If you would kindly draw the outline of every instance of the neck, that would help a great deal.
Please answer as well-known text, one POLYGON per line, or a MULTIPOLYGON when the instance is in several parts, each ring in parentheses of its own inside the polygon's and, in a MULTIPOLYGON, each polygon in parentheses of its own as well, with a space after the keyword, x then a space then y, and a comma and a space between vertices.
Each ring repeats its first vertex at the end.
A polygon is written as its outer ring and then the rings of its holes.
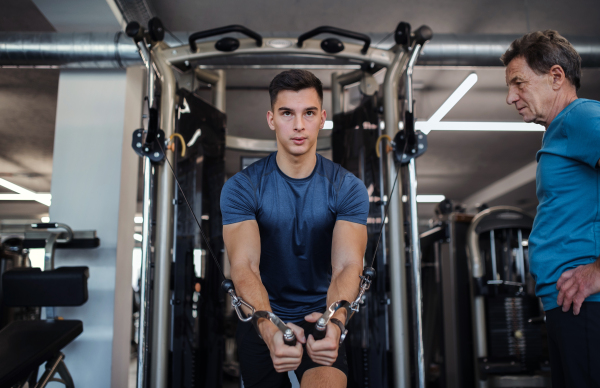
POLYGON ((317 159, 316 156, 316 152, 308 152, 305 154, 297 156, 281 152, 277 152, 276 159, 277 165, 284 174, 295 179, 300 179, 308 177, 313 171, 315 167, 317 159))
POLYGON ((553 102, 549 113, 545 121, 540 123, 547 129, 556 116, 569 105, 578 98, 575 89, 566 93, 559 93, 555 98, 553 102))

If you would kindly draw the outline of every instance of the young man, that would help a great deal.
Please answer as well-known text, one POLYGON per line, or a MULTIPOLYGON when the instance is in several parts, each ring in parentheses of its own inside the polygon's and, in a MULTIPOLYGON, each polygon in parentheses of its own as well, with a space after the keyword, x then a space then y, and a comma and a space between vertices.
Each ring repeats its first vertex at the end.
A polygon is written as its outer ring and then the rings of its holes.
POLYGON ((525 121, 538 123, 546 128, 541 149, 537 154, 536 192, 539 202, 532 232, 529 239, 530 267, 536 282, 536 293, 542 300, 546 313, 553 388, 568 387, 600 387, 600 226, 600 102, 578 98, 576 93, 580 86, 581 58, 569 42, 555 31, 548 30, 528 34, 514 41, 502 58, 506 71, 506 81, 509 88, 506 103, 514 105, 525 121))
POLYGON ((270 84, 271 109, 267 114, 268 126, 275 132, 278 151, 246 168, 227 181, 221 196, 225 243, 231 265, 231 274, 237 293, 257 310, 272 311, 293 330, 298 341, 295 347, 284 345, 282 333, 268 320, 259 321, 260 338, 250 323, 239 323, 237 335, 238 353, 245 387, 291 387, 286 371, 295 371, 302 387, 346 387, 347 365, 344 346, 339 346, 340 330, 333 322, 328 325, 325 339, 315 341, 311 334, 314 324, 329 304, 338 300, 353 300, 357 297, 367 239, 366 223, 369 205, 367 191, 363 183, 346 170, 316 153, 317 136, 326 119, 326 113, 322 108, 323 93, 321 81, 307 70, 290 70, 278 74, 270 84))

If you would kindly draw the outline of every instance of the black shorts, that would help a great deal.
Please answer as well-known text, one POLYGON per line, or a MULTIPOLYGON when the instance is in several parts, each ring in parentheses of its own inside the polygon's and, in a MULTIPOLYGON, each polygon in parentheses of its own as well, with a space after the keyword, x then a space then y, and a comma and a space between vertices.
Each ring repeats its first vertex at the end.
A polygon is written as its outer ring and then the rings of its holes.
POLYGON ((581 388, 594 387, 600 387, 600 302, 583 302, 579 315, 573 315, 572 308, 564 313, 560 307, 546 311, 546 324, 548 332, 548 339, 552 380, 552 388, 573 387, 581 388))
MULTIPOLYGON (((261 387, 262 388, 280 388, 292 386, 287 373, 278 373, 274 368, 269 349, 266 344, 259 336, 251 323, 238 322, 236 337, 241 373, 245 388, 261 387)), ((306 346, 303 344, 303 354, 301 364, 294 372, 300 382, 304 373, 310 369, 323 366, 312 361, 306 351, 306 346)), ((343 343, 338 350, 338 358, 331 367, 341 370, 347 377, 348 369, 345 347, 343 343)), ((315 323, 303 321, 295 324, 304 329, 306 338, 311 333, 315 323)))

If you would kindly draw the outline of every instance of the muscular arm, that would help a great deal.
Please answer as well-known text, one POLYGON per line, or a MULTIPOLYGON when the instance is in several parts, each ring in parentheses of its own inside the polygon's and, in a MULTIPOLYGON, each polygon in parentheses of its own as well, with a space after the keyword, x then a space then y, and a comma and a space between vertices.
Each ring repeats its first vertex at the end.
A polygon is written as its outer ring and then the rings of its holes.
POLYGON ((254 219, 233 224, 223 226, 223 236, 231 267, 231 276, 235 286, 237 294, 250 304, 257 310, 271 311, 267 292, 261 281, 259 268, 261 248, 260 241, 260 236, 257 222, 254 219))
MULTIPOLYGON (((327 296, 327 305, 340 300, 345 300, 351 302, 357 297, 363 265, 363 258, 367 241, 367 233, 366 226, 352 222, 339 220, 334 227, 332 245, 332 279, 327 296)), ((327 327, 325 338, 316 342, 311 335, 307 341, 307 352, 313 361, 322 365, 331 366, 337 358, 339 345, 340 331, 337 325, 330 322, 327 327)), ((344 309, 340 309, 332 316, 344 322, 346 318, 344 309)), ((310 322, 316 322, 322 314, 314 313, 304 318, 310 322)))
POLYGON ((357 297, 360 280, 363 268, 363 259, 367 241, 367 230, 365 225, 340 220, 336 222, 333 233, 332 248, 332 279, 327 296, 327 306, 338 300, 346 300, 351 302, 357 297))
MULTIPOLYGON (((271 311, 268 294, 261 280, 259 268, 261 249, 259 227, 254 219, 233 224, 225 225, 223 229, 223 236, 231 267, 231 276, 236 289, 236 293, 257 310, 271 311)), ((268 320, 262 318, 258 324, 261 335, 270 351, 274 366, 277 372, 284 372, 297 369, 302 359, 302 345, 305 341, 303 330, 299 327, 290 323, 288 325, 294 332, 298 340, 295 346, 286 346, 283 341, 283 335, 275 325, 268 320)))

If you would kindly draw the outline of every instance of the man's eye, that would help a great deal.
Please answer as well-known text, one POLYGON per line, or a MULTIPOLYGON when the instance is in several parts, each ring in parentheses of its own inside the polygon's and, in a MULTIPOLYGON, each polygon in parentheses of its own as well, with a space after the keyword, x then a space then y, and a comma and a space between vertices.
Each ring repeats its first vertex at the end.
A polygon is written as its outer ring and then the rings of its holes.
POLYGON ((312 111, 308 111, 307 114, 309 116, 314 116, 314 112, 312 111))
POLYGON ((286 116, 290 116, 291 114, 291 112, 283 112, 283 115, 286 116))

